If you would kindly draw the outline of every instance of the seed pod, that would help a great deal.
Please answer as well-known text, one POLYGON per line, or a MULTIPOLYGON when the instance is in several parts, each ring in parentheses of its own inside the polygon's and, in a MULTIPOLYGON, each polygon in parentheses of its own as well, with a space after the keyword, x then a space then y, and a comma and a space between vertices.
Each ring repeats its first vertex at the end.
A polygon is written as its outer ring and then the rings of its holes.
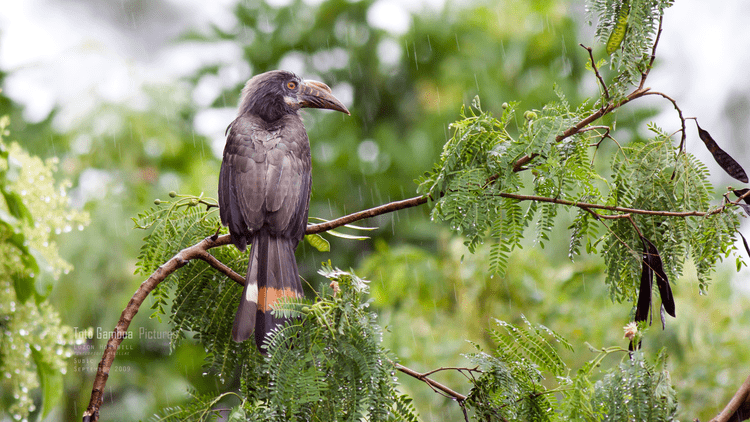
POLYGON ((646 321, 648 317, 648 313, 651 305, 652 297, 652 288, 653 272, 651 268, 648 264, 648 260, 647 249, 644 244, 644 250, 642 262, 642 272, 638 298, 637 301, 635 317, 635 322, 646 321))
POLYGON ((747 174, 740 164, 727 153, 718 146, 718 145, 708 132, 702 129, 698 124, 696 119, 696 125, 698 129, 699 136, 713 156, 716 162, 732 177, 744 183, 748 183, 749 182, 747 174))
POLYGON ((623 3, 618 13, 617 20, 611 34, 606 44, 606 50, 607 54, 612 54, 619 48, 625 37, 628 24, 628 20, 630 7, 627 0, 622 2, 623 3))
POLYGON ((749 256, 750 254, 750 247, 746 239, 742 234, 742 233, 738 231, 738 233, 742 239, 744 246, 749 256))
MULTIPOLYGON (((743 197, 742 200, 746 203, 738 203, 738 204, 745 212, 749 217, 750 215, 750 195, 743 197)), ((750 190, 750 189, 744 188, 742 189, 733 190, 733 193, 739 198, 741 197, 750 190)))
POLYGON ((653 271, 656 277, 656 281, 665 311, 674 318, 676 316, 675 309, 675 304, 669 281, 663 268, 663 264, 659 253, 654 244, 647 239, 644 238, 648 245, 648 250, 649 264, 653 271))
MULTIPOLYGON (((740 189, 733 190, 733 193, 739 198, 746 194, 750 189, 744 188, 740 189)), ((743 200, 745 203, 750 204, 750 195, 744 197, 743 200)))
POLYGON ((643 245, 643 253, 641 281, 636 309, 635 321, 646 321, 647 319, 652 300, 652 294, 651 296, 653 281, 655 275, 663 307, 666 313, 674 317, 676 316, 674 299, 668 279, 663 269, 663 264, 658 251, 654 244, 644 237, 641 237, 643 245))

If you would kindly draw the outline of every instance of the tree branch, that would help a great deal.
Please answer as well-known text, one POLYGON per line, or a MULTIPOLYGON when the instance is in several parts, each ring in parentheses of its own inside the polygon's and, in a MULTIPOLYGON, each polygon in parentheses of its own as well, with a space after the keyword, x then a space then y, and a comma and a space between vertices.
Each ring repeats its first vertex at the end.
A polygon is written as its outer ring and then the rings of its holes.
POLYGON ((427 384, 434 390, 438 391, 457 401, 461 404, 467 399, 467 396, 459 393, 440 383, 429 378, 427 375, 436 371, 434 371, 423 374, 398 364, 394 364, 394 368, 427 384))
POLYGON ((743 404, 750 403, 750 376, 749 376, 740 387, 728 404, 726 406, 711 422, 727 422, 731 420, 745 420, 741 418, 737 414, 743 404))
POLYGON ((578 44, 587 51, 589 55, 592 68, 603 90, 604 98, 608 101, 610 97, 608 89, 602 77, 597 68, 595 60, 593 56, 593 51, 591 47, 588 47, 581 43, 578 44))
MULTIPOLYGON (((607 114, 628 103, 645 95, 650 92, 650 88, 639 88, 628 94, 628 95, 618 103, 610 103, 595 111, 575 125, 566 130, 555 138, 557 143, 582 131, 587 126, 607 114)), ((517 160, 513 167, 513 171, 517 172, 523 170, 525 165, 538 156, 535 152, 517 160)))
POLYGON ((355 213, 330 221, 312 225, 308 225, 305 234, 315 234, 327 231, 360 220, 371 217, 421 205, 428 202, 428 196, 420 196, 398 201, 396 201, 355 213))
POLYGON ((105 348, 102 359, 99 363, 96 376, 94 380, 90 402, 82 418, 83 422, 97 421, 99 417, 99 409, 103 401, 103 395, 108 376, 119 346, 127 335, 128 327, 137 313, 141 305, 154 288, 176 270, 184 266, 192 259, 204 259, 208 249, 229 243, 228 236, 215 239, 208 237, 197 244, 182 250, 151 274, 139 287, 123 311, 119 320, 105 348))
POLYGON ((661 92, 655 91, 649 91, 643 95, 657 95, 662 97, 670 101, 677 112, 681 123, 681 139, 679 147, 679 151, 682 152, 684 147, 684 144, 686 140, 686 120, 683 116, 682 110, 679 107, 674 99, 667 95, 661 92))
MULTIPOLYGON (((671 217, 690 217, 692 216, 703 217, 715 214, 720 212, 724 207, 719 207, 713 210, 707 212, 699 211, 686 211, 680 212, 656 210, 648 210, 623 207, 576 202, 557 198, 553 198, 530 195, 526 195, 507 193, 498 193, 499 196, 513 199, 553 203, 562 205, 575 206, 584 209, 596 209, 635 214, 660 216, 671 217)), ((626 218, 623 216, 616 216, 616 218, 626 218)), ((606 217, 599 215, 601 217, 606 217)))
POLYGON ((649 74, 653 66, 656 56, 656 50, 659 43, 660 38, 662 31, 663 17, 663 13, 659 19, 657 34, 652 47, 649 63, 647 67, 644 71, 641 76, 641 80, 639 84, 639 89, 642 89, 649 74))

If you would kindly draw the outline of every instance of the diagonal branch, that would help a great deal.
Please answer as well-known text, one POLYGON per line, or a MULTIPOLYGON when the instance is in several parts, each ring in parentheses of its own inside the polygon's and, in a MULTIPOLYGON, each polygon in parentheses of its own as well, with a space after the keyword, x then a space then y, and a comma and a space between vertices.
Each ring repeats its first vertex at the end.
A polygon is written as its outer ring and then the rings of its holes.
MULTIPOLYGON (((579 133, 587 126, 607 114, 634 100, 642 97, 650 92, 650 88, 638 88, 616 103, 609 103, 593 112, 575 125, 569 128, 555 138, 557 143, 569 137, 579 133)), ((517 172, 526 169, 523 167, 539 155, 536 153, 532 153, 517 160, 513 167, 513 171, 517 172)))
POLYGON ((750 403, 750 375, 740 387, 728 404, 726 406, 711 422, 727 422, 731 420, 736 420, 738 421, 747 419, 747 417, 741 418, 739 414, 741 407, 750 403))
MULTIPOLYGON (((213 239, 208 237, 197 244, 182 250, 151 274, 139 287, 124 310, 105 348, 102 359, 99 363, 94 381, 89 405, 83 415, 83 422, 97 421, 99 417, 99 409, 103 401, 103 396, 110 369, 113 363, 119 346, 126 337, 129 326, 143 302, 153 289, 168 276, 194 259, 206 259, 207 250, 214 247, 229 243, 228 235, 226 238, 213 239)), ((206 262, 212 263, 210 259, 206 262)))
POLYGON ((587 51, 589 55, 592 68, 603 90, 605 100, 609 100, 610 98, 609 92, 605 82, 600 74, 593 56, 593 52, 592 48, 584 45, 583 43, 578 44, 587 51))
POLYGON ((457 392, 442 384, 429 378, 428 375, 436 371, 434 371, 427 373, 420 373, 411 369, 398 364, 394 364, 395 369, 428 384, 432 389, 457 401, 461 404, 467 399, 467 396, 457 392))

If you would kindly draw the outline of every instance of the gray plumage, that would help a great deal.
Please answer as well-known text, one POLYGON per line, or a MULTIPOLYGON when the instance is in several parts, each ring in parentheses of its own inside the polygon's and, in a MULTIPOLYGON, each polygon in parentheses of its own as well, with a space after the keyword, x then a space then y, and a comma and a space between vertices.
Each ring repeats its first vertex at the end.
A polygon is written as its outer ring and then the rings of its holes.
POLYGON ((281 297, 302 297, 303 292, 294 255, 298 243, 303 238, 307 222, 311 183, 311 158, 308 137, 298 110, 303 107, 327 108, 349 113, 346 109, 331 93, 330 88, 320 82, 304 81, 290 72, 272 71, 251 78, 243 90, 237 118, 229 125, 219 180, 219 201, 221 222, 229 228, 233 244, 242 251, 251 244, 251 250, 245 285, 231 334, 235 341, 245 341, 255 331, 256 346, 263 351, 263 344, 266 334, 282 321, 271 315, 272 306, 281 297))

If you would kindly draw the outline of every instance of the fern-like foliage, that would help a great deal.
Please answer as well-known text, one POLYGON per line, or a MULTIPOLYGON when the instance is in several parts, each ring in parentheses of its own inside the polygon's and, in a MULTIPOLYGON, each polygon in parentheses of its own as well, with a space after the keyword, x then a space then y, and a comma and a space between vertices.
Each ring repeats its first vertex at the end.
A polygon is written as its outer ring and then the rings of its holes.
POLYGON ((589 0, 587 7, 590 21, 597 17, 596 36, 601 42, 607 43, 614 31, 620 30, 624 33, 621 42, 614 48, 611 58, 611 68, 617 73, 610 87, 611 98, 616 101, 625 95, 627 89, 639 81, 643 73, 647 71, 651 63, 651 50, 658 32, 661 18, 665 10, 673 4, 674 0, 589 0))
POLYGON ((594 393, 592 397, 592 407, 595 414, 600 415, 599 420, 634 420, 647 422, 654 421, 673 421, 677 410, 677 403, 669 374, 666 368, 666 354, 663 350, 658 354, 655 364, 650 364, 640 352, 633 353, 631 359, 623 360, 618 367, 609 371, 604 378, 594 385, 594 393))
POLYGON ((668 280, 677 280, 688 257, 695 261, 700 290, 706 290, 709 275, 717 262, 734 252, 733 239, 739 224, 738 207, 710 203, 715 195, 704 165, 693 156, 679 149, 668 134, 651 124, 652 139, 634 141, 627 145, 618 144, 607 171, 596 170, 589 152, 604 141, 610 130, 600 127, 584 131, 569 131, 590 115, 585 104, 573 110, 561 92, 558 101, 545 106, 542 110, 525 112, 523 122, 510 131, 516 104, 504 104, 503 116, 499 120, 481 109, 478 99, 462 111, 462 118, 451 126, 454 132, 433 169, 418 180, 418 191, 433 200, 432 218, 446 223, 454 230, 464 235, 469 251, 473 252, 478 245, 490 239, 490 271, 502 274, 507 266, 510 252, 521 245, 527 227, 533 223, 536 240, 543 248, 562 208, 574 212, 569 249, 571 259, 583 251, 602 254, 606 264, 606 279, 614 301, 635 301, 641 274, 643 236, 654 244, 660 253, 668 280), (677 215, 681 213, 700 213, 696 216, 677 215), (642 210, 629 214, 628 209, 642 210))
POLYGON ((445 145, 440 159, 433 169, 418 180, 418 191, 435 199, 431 218, 447 222, 450 227, 466 236, 468 249, 472 251, 487 238, 494 240, 490 250, 491 271, 502 274, 505 270, 509 253, 520 245, 525 228, 538 216, 536 230, 539 241, 543 244, 554 223, 558 208, 552 204, 523 205, 516 199, 504 197, 500 194, 519 192, 525 186, 514 164, 524 156, 543 156, 528 167, 535 173, 533 194, 576 200, 601 197, 596 181, 601 178, 593 171, 588 153, 588 134, 572 136, 558 143, 558 135, 584 116, 584 107, 572 111, 562 92, 557 91, 560 101, 546 106, 540 111, 526 111, 522 124, 513 129, 519 133, 516 137, 511 136, 508 126, 515 122, 516 104, 504 104, 502 117, 498 120, 489 113, 482 110, 477 97, 470 108, 462 108, 462 119, 452 124, 453 136, 445 145))
POLYGON ((466 356, 476 365, 481 375, 470 378, 473 387, 466 402, 476 420, 592 421, 607 420, 665 421, 673 420, 678 406, 666 366, 666 354, 662 349, 654 364, 649 363, 641 352, 630 353, 618 347, 600 350, 595 358, 588 362, 571 377, 569 369, 558 352, 559 347, 572 351, 568 341, 544 326, 532 324, 524 318, 524 326, 518 326, 497 320, 499 328, 489 333, 498 346, 490 353, 480 351, 466 356), (609 355, 622 354, 622 361, 607 369, 603 363, 609 355))
MULTIPOLYGON (((267 341, 268 355, 262 364, 270 372, 268 400, 264 405, 275 417, 267 420, 369 420, 378 421, 417 420, 410 399, 396 390, 393 356, 381 346, 382 329, 376 324, 376 315, 369 311, 369 300, 365 297, 368 290, 367 282, 352 273, 333 268, 330 264, 324 264, 319 273, 331 281, 331 286, 321 286, 321 295, 314 304, 302 300, 288 301, 276 307, 275 312, 297 318, 291 323, 278 329, 267 341)), ((258 404, 250 399, 244 406, 249 410, 258 404)))
MULTIPOLYGON (((231 376, 240 363, 249 359, 253 349, 231 341, 231 328, 242 287, 201 261, 193 261, 183 268, 173 277, 169 277, 152 292, 154 316, 168 315, 172 328, 172 346, 176 346, 189 332, 201 342, 208 354, 206 366, 223 380, 231 376)), ((137 228, 150 229, 150 233, 145 237, 137 265, 137 273, 144 275, 150 274, 180 251, 216 233, 220 226, 215 201, 199 197, 171 194, 175 198, 170 201, 160 201, 150 210, 133 219, 137 228)), ((234 246, 211 250, 214 256, 240 274, 244 274, 247 264, 247 255, 240 253, 234 246)))
POLYGON ((563 377, 569 370, 552 344, 559 344, 572 351, 570 344, 563 338, 544 326, 534 326, 524 318, 525 326, 520 327, 497 319, 499 329, 490 331, 490 335, 497 344, 497 348, 491 353, 480 351, 467 356, 481 372, 481 376, 472 380, 473 385, 467 403, 477 420, 551 420, 554 416, 554 395, 550 395, 543 383, 545 373, 557 377, 563 377))
MULTIPOLYGON (((648 141, 636 142, 622 149, 622 153, 616 156, 612 165, 614 175, 610 194, 606 203, 625 207, 659 211, 687 212, 697 210, 712 213, 707 216, 680 218, 656 215, 636 215, 632 216, 644 236, 655 244, 664 262, 664 269, 669 279, 674 280, 681 275, 685 260, 691 254, 695 263, 701 291, 705 289, 714 264, 732 251, 732 240, 739 224, 739 214, 729 208, 718 208, 712 205, 713 188, 709 181, 705 166, 690 154, 678 151, 667 134, 654 126, 650 126, 655 136, 648 141)), ((621 300, 633 297, 641 269, 641 239, 627 220, 618 220, 610 226, 604 238, 604 258, 607 265, 607 279, 614 299, 621 300)))

